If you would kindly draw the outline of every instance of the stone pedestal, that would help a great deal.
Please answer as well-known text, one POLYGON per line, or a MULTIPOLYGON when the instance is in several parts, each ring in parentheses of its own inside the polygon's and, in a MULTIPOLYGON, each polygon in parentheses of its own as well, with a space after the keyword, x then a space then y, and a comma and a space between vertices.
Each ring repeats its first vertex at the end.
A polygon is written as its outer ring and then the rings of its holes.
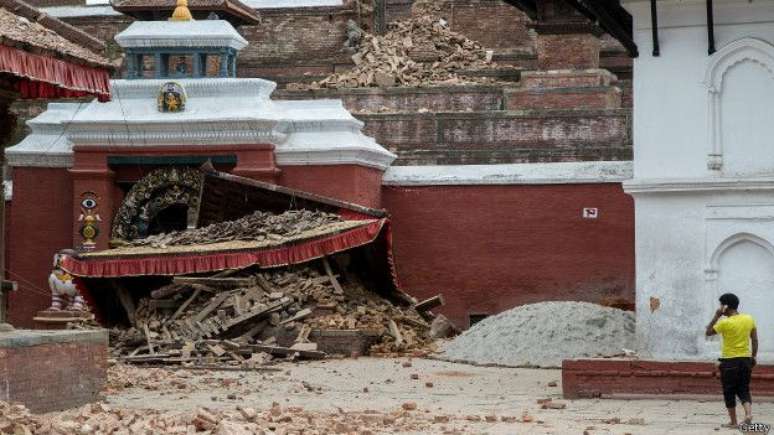
POLYGON ((86 311, 75 311, 63 310, 59 311, 47 310, 39 311, 33 319, 34 320, 36 329, 47 330, 60 330, 65 329, 68 323, 87 320, 91 320, 95 317, 92 314, 86 311))

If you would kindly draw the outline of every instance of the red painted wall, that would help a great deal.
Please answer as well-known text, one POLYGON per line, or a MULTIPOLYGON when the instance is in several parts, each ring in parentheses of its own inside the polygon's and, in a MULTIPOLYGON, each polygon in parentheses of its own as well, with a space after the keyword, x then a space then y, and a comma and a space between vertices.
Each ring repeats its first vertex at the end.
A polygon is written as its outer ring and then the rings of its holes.
POLYGON ((353 165, 333 165, 329 166, 282 166, 278 184, 300 190, 331 197, 369 207, 377 208, 381 207, 381 189, 383 170, 353 165))
POLYGON ((47 280, 51 270, 54 253, 60 249, 71 247, 73 226, 72 219, 73 199, 71 174, 64 168, 13 168, 13 203, 8 224, 8 278, 18 282, 19 289, 9 296, 8 321, 18 327, 33 327, 32 318, 36 312, 50 306, 50 297, 47 280))
MULTIPOLYGON (((632 199, 623 193, 620 184, 414 187, 381 186, 381 171, 353 166, 291 166, 282 168, 279 184, 374 207, 385 207, 391 214, 394 225, 394 245, 399 278, 405 290, 419 298, 444 293, 448 304, 442 311, 460 326, 467 327, 470 314, 493 314, 521 304, 547 300, 580 300, 603 302, 619 299, 634 301, 634 211, 632 199), (581 217, 582 207, 597 207, 600 211, 599 220, 586 220, 581 217)), ((20 290, 9 298, 9 320, 17 326, 31 326, 33 314, 49 305, 47 282, 53 254, 59 249, 71 247, 73 228, 73 176, 65 169, 14 168, 14 197, 9 220, 8 260, 9 278, 18 281, 20 290)))
POLYGON ((442 292, 448 304, 441 311, 461 327, 467 327, 469 314, 494 314, 519 305, 548 300, 571 300, 604 302, 620 298, 634 302, 634 208, 632 199, 622 191, 621 184, 581 185, 459 186, 416 187, 384 186, 382 194, 384 207, 391 213, 394 231, 394 245, 398 275, 404 290, 421 299, 442 292), (595 220, 582 219, 583 207, 599 208, 599 218, 595 220))

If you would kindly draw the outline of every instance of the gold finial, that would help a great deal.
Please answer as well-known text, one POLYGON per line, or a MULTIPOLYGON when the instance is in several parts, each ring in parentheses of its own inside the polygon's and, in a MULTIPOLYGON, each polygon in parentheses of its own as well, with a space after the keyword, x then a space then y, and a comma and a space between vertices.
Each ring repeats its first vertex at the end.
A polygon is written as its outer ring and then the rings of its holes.
POLYGON ((193 19, 190 11, 188 8, 188 0, 177 0, 175 9, 169 21, 189 21, 193 19))

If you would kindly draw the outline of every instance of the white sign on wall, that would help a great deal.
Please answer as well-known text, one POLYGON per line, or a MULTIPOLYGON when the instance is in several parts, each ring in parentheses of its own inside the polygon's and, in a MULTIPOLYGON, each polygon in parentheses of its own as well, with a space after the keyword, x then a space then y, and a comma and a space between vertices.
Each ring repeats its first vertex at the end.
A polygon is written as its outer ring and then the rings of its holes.
POLYGON ((599 215, 599 213, 598 208, 583 208, 582 215, 583 219, 597 219, 599 215))

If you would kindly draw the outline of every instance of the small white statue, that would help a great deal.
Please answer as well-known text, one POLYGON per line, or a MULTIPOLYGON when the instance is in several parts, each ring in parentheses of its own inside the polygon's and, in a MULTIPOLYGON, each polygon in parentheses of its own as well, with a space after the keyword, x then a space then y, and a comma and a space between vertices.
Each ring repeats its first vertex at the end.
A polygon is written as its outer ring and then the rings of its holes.
POLYGON ((48 279, 49 285, 52 295, 52 304, 49 310, 54 311, 60 311, 63 309, 70 311, 83 311, 85 308, 85 301, 78 291, 73 280, 73 276, 68 273, 61 268, 61 261, 65 253, 58 253, 54 255, 53 270, 48 279))

